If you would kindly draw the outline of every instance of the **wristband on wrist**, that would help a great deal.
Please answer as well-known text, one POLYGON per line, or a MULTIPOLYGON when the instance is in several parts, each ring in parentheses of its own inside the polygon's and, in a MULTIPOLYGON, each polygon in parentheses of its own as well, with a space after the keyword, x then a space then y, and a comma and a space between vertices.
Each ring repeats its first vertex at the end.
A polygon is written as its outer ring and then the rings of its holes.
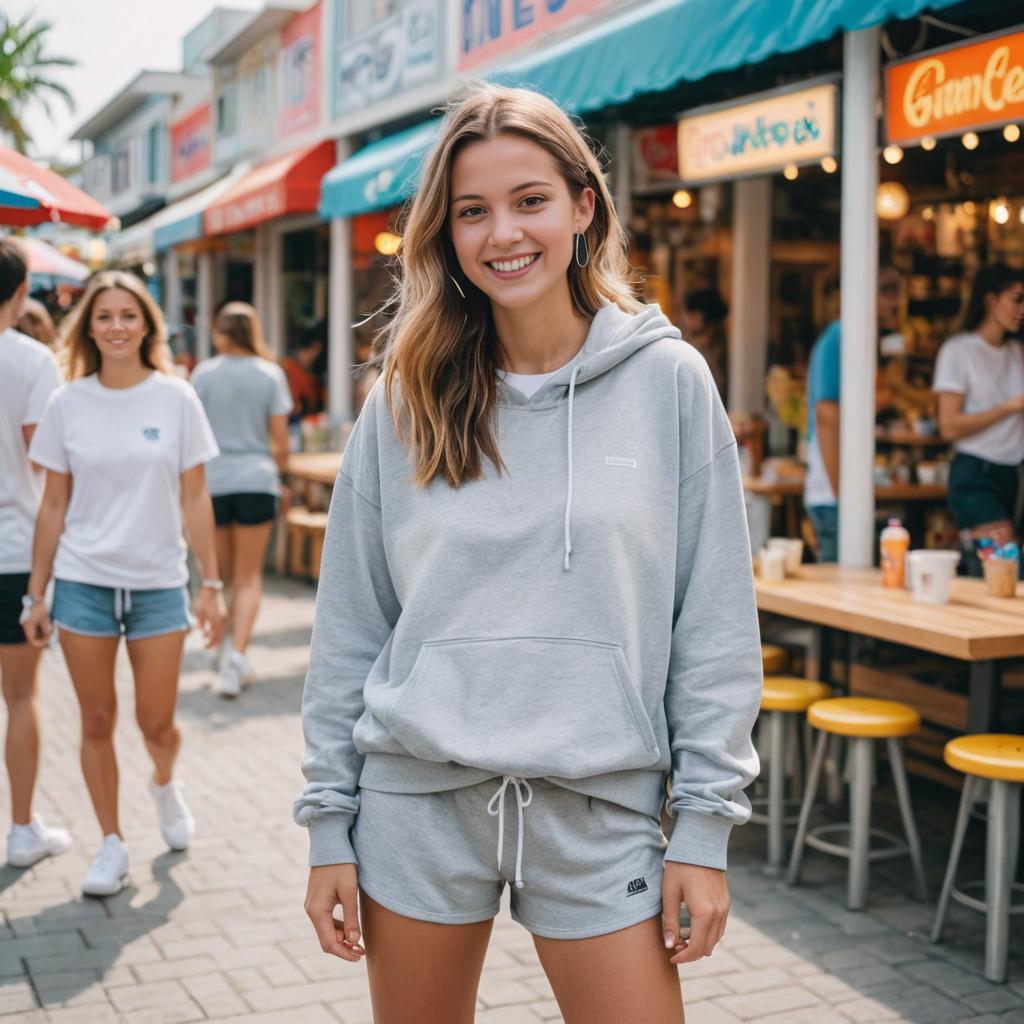
POLYGON ((43 596, 38 596, 27 593, 22 596, 21 601, 23 612, 30 612, 32 608, 36 605, 44 603, 45 599, 43 596))
POLYGON ((217 579, 202 579, 202 586, 204 589, 208 589, 219 592, 224 590, 224 584, 223 580, 217 579))

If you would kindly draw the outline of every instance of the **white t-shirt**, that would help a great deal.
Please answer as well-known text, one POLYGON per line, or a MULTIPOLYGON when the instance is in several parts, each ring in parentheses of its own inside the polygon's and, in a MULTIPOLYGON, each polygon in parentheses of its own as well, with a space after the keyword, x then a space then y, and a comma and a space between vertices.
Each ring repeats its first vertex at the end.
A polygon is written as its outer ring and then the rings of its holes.
POLYGON ((536 374, 522 374, 510 372, 498 369, 499 378, 522 393, 529 400, 541 387, 559 371, 557 370, 546 373, 536 374))
POLYGON ((165 589, 184 585, 188 578, 182 520, 180 474, 215 457, 219 451, 199 398, 188 382, 154 371, 147 379, 128 389, 113 389, 103 386, 94 374, 61 387, 49 400, 30 447, 30 459, 47 468, 72 475, 71 496, 54 564, 55 578, 95 585, 128 589, 165 589))
POLYGON ((60 386, 60 373, 54 356, 44 345, 12 329, 0 333, 0 574, 26 573, 30 571, 35 518, 42 492, 43 477, 30 466, 21 427, 38 423, 50 395, 60 386))
MULTIPOLYGON (((933 388, 935 392, 954 392, 964 395, 963 412, 968 414, 986 411, 1024 393, 1024 346, 1019 342, 1007 340, 999 347, 990 344, 978 333, 961 333, 947 340, 940 349, 935 366, 933 388)), ((1002 419, 984 430, 953 442, 955 450, 998 464, 1017 465, 1024 461, 1024 414, 1013 414, 1002 419)))

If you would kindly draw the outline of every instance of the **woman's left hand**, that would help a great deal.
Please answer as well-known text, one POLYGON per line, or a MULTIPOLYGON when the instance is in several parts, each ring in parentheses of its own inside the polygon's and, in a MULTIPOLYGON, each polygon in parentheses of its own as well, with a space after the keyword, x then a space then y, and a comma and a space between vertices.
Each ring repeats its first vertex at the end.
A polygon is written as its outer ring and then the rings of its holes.
POLYGON ((724 933, 731 904, 725 871, 666 860, 662 883, 663 910, 662 921, 665 946, 672 951, 670 962, 677 965, 696 961, 711 954, 724 933), (685 940, 679 936, 681 903, 686 903, 690 918, 690 935, 685 940))
POLYGON ((205 639, 205 648, 210 649, 220 644, 223 636, 227 615, 223 592, 204 587, 200 591, 195 603, 195 614, 205 639))

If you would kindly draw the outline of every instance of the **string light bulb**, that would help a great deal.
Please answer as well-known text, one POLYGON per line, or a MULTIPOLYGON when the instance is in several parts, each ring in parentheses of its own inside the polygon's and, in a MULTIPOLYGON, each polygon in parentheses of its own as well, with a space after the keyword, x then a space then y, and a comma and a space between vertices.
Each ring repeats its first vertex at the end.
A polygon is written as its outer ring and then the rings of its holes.
POLYGON ((963 146, 967 149, 972 151, 978 147, 980 140, 976 132, 967 132, 962 137, 961 141, 963 146))
POLYGON ((1007 124, 1003 130, 1003 136, 1006 141, 1012 143, 1018 141, 1021 135, 1021 131, 1019 126, 1015 124, 1007 124))
POLYGON ((787 180, 792 181, 797 179, 799 172, 797 166, 791 163, 786 165, 783 171, 783 175, 787 180))
POLYGON ((672 197, 672 201, 675 206, 680 209, 685 209, 691 206, 693 202, 693 198, 692 193, 687 190, 683 189, 675 192, 672 197))
POLYGON ((824 172, 828 174, 835 173, 838 167, 837 161, 831 156, 825 156, 821 162, 821 167, 824 172))
POLYGON ((894 165, 899 163, 903 158, 903 150, 898 145, 892 144, 885 147, 883 151, 883 157, 888 164, 894 165))
POLYGON ((926 151, 931 151, 935 149, 937 144, 935 138, 931 136, 924 136, 920 141, 921 148, 926 151))

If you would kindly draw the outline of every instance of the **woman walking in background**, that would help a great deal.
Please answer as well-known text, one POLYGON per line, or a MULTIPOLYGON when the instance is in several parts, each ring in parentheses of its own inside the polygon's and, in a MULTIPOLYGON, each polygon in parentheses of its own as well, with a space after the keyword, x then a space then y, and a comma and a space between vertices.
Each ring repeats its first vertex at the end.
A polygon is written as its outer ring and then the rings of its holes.
POLYGON ((49 828, 31 810, 39 759, 39 732, 36 708, 36 693, 40 650, 28 644, 19 621, 28 587, 34 522, 42 491, 42 477, 29 465, 28 448, 48 398, 61 382, 55 358, 50 351, 11 327, 19 315, 28 285, 28 269, 22 250, 10 239, 0 239, 0 681, 7 713, 5 758, 10 786, 12 825, 7 837, 6 862, 15 867, 28 867, 45 857, 65 852, 70 840, 65 830, 49 828))
POLYGON ((977 545, 986 538, 1000 546, 1016 538, 1014 517, 1017 504, 1020 465, 1024 459, 1024 348, 1019 339, 1024 317, 1024 271, 999 263, 980 269, 975 279, 963 321, 963 331, 944 343, 937 358, 933 387, 938 396, 938 414, 941 436, 953 442, 955 453, 949 480, 949 503, 959 528, 968 538, 967 574, 981 576, 977 545))
POLYGON ((204 577, 195 610, 209 646, 220 641, 224 617, 211 507, 202 465, 218 453, 209 425, 194 390, 169 372, 162 315, 143 284, 134 275, 108 270, 97 275, 72 314, 65 334, 71 382, 52 394, 32 440, 30 459, 46 469, 46 484, 36 523, 25 632, 30 642, 43 647, 52 629, 43 594, 52 574, 55 579, 52 614, 80 705, 82 721, 81 765, 104 841, 81 886, 84 895, 111 895, 123 888, 129 871, 118 811, 118 770, 113 741, 116 717, 115 660, 123 632, 134 679, 136 718, 155 769, 150 784, 164 841, 175 851, 187 848, 195 825, 173 771, 181 740, 174 718, 184 640, 193 622, 189 608, 183 519, 204 577))
POLYGON ((261 601, 264 561, 278 507, 287 505, 287 492, 281 484, 288 457, 288 417, 293 405, 284 371, 269 358, 256 311, 247 303, 231 302, 218 313, 213 324, 213 344, 218 354, 197 367, 191 379, 209 418, 221 454, 207 466, 208 486, 213 499, 219 565, 229 591, 229 628, 220 659, 217 692, 226 697, 237 697, 243 682, 251 682, 256 674, 246 654, 261 601))

